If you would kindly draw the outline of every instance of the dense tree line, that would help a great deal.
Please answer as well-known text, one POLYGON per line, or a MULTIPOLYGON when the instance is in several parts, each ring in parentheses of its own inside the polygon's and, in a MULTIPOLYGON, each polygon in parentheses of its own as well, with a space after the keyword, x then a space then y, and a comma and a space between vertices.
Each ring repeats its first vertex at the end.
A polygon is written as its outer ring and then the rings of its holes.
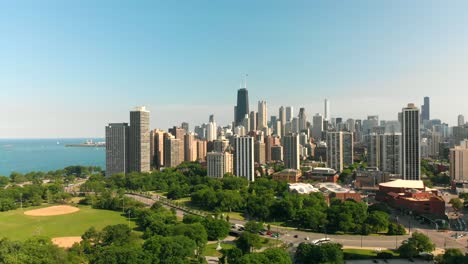
POLYGON ((439 168, 435 163, 431 163, 427 160, 422 160, 421 165, 421 169, 422 175, 426 175, 428 179, 424 180, 425 184, 429 187, 431 187, 434 185, 446 185, 450 184, 450 177, 443 172, 439 170, 439 168))
POLYGON ((269 264, 273 263, 290 264, 292 263, 291 259, 289 255, 285 250, 278 248, 274 248, 266 249, 265 251, 257 253, 250 253, 244 254, 238 247, 231 249, 223 251, 223 255, 220 259, 219 263, 226 264, 269 264))
POLYGON ((76 178, 85 178, 89 176, 89 175, 100 174, 103 172, 101 168, 97 166, 69 166, 62 169, 45 172, 39 171, 34 171, 26 173, 12 172, 9 177, 0 176, 0 186, 4 186, 10 183, 17 184, 27 182, 38 183, 42 183, 43 180, 50 180, 57 181, 72 182, 76 178))
POLYGON ((298 247, 295 256, 295 263, 302 264, 309 264, 330 263, 334 263, 338 264, 343 263, 344 256, 342 249, 342 245, 334 243, 326 243, 318 245, 307 243, 301 243, 298 247))
POLYGON ((244 213, 247 218, 263 221, 284 221, 287 225, 319 232, 339 232, 367 234, 387 231, 391 225, 389 235, 404 234, 404 229, 399 225, 389 222, 388 217, 390 210, 385 206, 380 205, 368 209, 366 204, 362 202, 331 200, 329 207, 323 193, 313 193, 306 195, 291 193, 287 190, 287 183, 273 180, 266 177, 259 178, 254 182, 249 183, 246 179, 227 175, 221 179, 213 179, 206 176, 206 170, 198 163, 183 163, 178 167, 150 173, 141 173, 117 174, 107 177, 96 175, 90 177, 86 183, 81 186, 81 191, 94 192, 103 192, 107 189, 125 189, 135 191, 151 191, 166 192, 169 199, 178 199, 184 197, 191 197, 191 206, 216 213, 227 212, 237 212, 244 213))
POLYGON ((14 184, 0 189, 0 211, 4 211, 13 210, 22 207, 36 206, 40 205, 44 202, 53 203, 65 203, 71 198, 70 194, 64 192, 62 184, 58 183, 52 183, 44 184, 40 183, 38 184, 29 184, 21 186, 14 184))
POLYGON ((74 182, 77 177, 84 178, 90 175, 102 175, 102 171, 99 167, 89 166, 70 166, 60 170, 45 172, 31 172, 24 174, 16 172, 11 172, 10 177, 0 176, 0 211, 4 211, 13 210, 22 207, 37 206, 43 203, 67 203, 72 196, 68 193, 64 192, 64 185, 74 182))
POLYGON ((468 254, 463 254, 463 252, 459 249, 451 248, 447 248, 449 249, 446 249, 444 254, 442 255, 437 256, 436 259, 437 263, 446 264, 451 264, 468 263, 468 254))

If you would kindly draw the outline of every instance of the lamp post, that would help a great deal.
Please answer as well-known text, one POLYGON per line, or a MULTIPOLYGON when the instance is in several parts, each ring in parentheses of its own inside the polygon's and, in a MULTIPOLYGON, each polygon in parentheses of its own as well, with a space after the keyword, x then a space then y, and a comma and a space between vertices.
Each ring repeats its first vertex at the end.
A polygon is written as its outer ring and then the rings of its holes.
POLYGON ((130 208, 127 212, 128 216, 128 227, 130 227, 130 212, 131 214, 130 208))
POLYGON ((409 220, 409 235, 411 235, 411 225, 412 211, 409 211, 409 217, 410 215, 409 220))
MULTIPOLYGON (((398 232, 395 232, 395 249, 398 249, 398 232)), ((399 218, 400 217, 396 216, 397 226, 398 228, 399 224, 399 218)))

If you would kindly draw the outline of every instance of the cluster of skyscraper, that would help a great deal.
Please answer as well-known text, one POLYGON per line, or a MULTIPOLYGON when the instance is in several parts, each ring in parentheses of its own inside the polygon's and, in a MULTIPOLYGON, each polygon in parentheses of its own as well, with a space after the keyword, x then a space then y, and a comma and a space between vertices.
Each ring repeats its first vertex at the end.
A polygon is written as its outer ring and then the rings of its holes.
POLYGON ((111 175, 117 173, 123 173, 135 171, 140 172, 150 171, 150 150, 149 119, 149 112, 143 107, 137 107, 135 110, 130 112, 130 126, 126 123, 112 123, 106 126, 106 174, 111 175))
MULTIPOLYGON (((305 108, 301 108, 296 117, 292 106, 281 106, 278 111, 278 116, 268 116, 267 101, 258 101, 258 111, 249 111, 249 99, 247 87, 242 87, 237 94, 237 104, 234 109, 234 122, 226 126, 218 126, 213 115, 209 116, 208 122, 195 127, 194 132, 190 132, 188 123, 182 123, 180 127, 169 128, 167 132, 159 129, 150 130, 149 113, 143 106, 130 112, 130 126, 126 123, 111 123, 106 128, 106 173, 110 175, 116 173, 145 172, 166 167, 174 167, 185 161, 197 161, 206 165, 209 176, 219 178, 228 173, 254 181, 260 173, 256 171, 261 165, 280 162, 287 169, 300 170, 302 160, 309 159, 325 162, 328 167, 340 171, 353 163, 356 156, 360 159, 365 156, 369 166, 391 174, 400 175, 405 180, 419 180, 421 175, 421 157, 431 157, 436 158, 444 154, 448 156, 449 148, 464 139, 468 139, 468 127, 464 122, 463 116, 459 116, 459 124, 450 131, 447 125, 436 119, 430 119, 429 97, 425 97, 421 112, 414 104, 408 104, 398 115, 398 120, 380 121, 378 116, 372 115, 363 120, 337 117, 330 117, 330 102, 325 98, 323 115, 318 113, 312 116, 312 122, 309 121, 305 108)), ((463 147, 459 147, 452 151, 460 152, 463 147)))

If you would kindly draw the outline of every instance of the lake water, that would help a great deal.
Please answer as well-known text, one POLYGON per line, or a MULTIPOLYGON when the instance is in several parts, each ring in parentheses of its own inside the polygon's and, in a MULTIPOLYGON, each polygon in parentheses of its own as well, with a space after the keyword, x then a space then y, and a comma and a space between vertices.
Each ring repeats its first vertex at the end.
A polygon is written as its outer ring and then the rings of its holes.
MULTIPOLYGON (((23 173, 34 171, 47 171, 61 169, 67 166, 74 165, 99 166, 105 170, 105 147, 65 147, 65 144, 83 143, 90 138, 82 139, 77 139, 0 139, 0 175, 9 176, 11 172, 15 171, 23 173)), ((105 139, 93 138, 94 143, 105 139)))

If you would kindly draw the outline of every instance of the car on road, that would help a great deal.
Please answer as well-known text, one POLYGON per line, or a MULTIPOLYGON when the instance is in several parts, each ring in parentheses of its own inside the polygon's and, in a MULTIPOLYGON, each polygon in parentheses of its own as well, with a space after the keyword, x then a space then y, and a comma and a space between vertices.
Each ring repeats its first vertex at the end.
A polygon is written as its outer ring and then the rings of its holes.
POLYGON ((329 238, 320 238, 322 239, 317 239, 312 241, 311 243, 317 245, 324 243, 327 243, 331 241, 331 239, 329 238))
POLYGON ((303 238, 307 241, 311 239, 308 237, 303 238))
POLYGON ((295 236, 294 234, 294 238, 298 238, 298 237, 297 233, 295 236))

